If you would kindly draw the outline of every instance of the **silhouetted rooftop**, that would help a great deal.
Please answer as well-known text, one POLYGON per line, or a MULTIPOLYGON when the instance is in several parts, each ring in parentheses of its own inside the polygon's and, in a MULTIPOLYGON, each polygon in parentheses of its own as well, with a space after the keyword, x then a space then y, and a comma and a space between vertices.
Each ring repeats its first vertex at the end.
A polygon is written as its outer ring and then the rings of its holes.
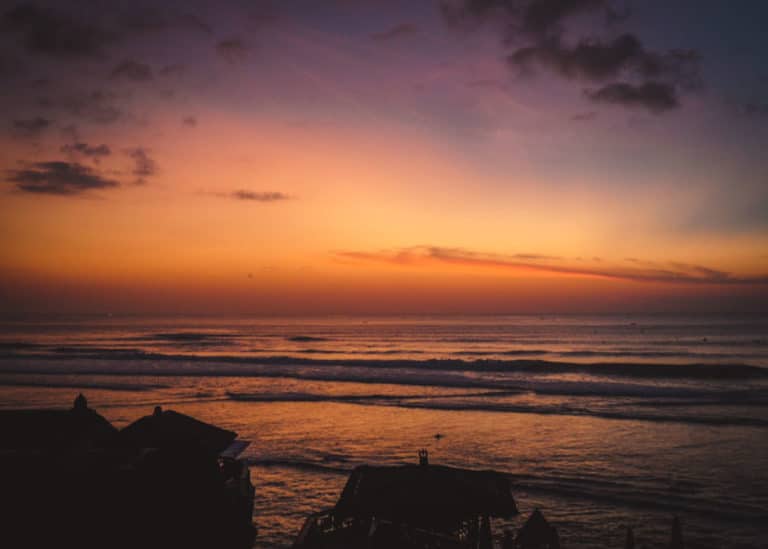
POLYGON ((537 507, 532 513, 518 533, 516 539, 516 547, 523 549, 533 548, 542 549, 559 549, 559 537, 556 528, 549 524, 539 509, 537 507))
POLYGON ((81 446, 106 447, 113 444, 117 435, 117 430, 101 415, 87 407, 87 403, 81 394, 75 401, 75 406, 68 410, 18 410, 0 411, 0 448, 8 450, 40 450, 61 449, 81 446))
POLYGON ((511 483, 507 477, 494 471, 478 471, 435 465, 405 465, 392 467, 359 466, 352 473, 334 510, 334 515, 340 518, 373 516, 416 526, 421 525, 435 526, 449 524, 483 515, 499 517, 509 517, 518 513, 511 491, 511 483))
POLYGON ((255 532, 252 521, 254 491, 247 464, 234 459, 245 444, 230 445, 236 434, 178 413, 157 409, 155 415, 142 418, 119 433, 105 418, 88 407, 87 400, 80 394, 70 410, 28 410, 0 412, 0 500, 4 510, 3 539, 23 539, 25 547, 63 547, 133 549, 137 547, 156 549, 179 547, 194 549, 244 549, 251 546, 255 532), (228 446, 230 460, 219 462, 217 453, 228 446))
POLYGON ((223 429, 171 410, 165 411, 157 407, 154 414, 140 418, 120 431, 120 438, 123 444, 144 448, 196 447, 215 453, 219 453, 230 445, 237 436, 235 432, 223 429))

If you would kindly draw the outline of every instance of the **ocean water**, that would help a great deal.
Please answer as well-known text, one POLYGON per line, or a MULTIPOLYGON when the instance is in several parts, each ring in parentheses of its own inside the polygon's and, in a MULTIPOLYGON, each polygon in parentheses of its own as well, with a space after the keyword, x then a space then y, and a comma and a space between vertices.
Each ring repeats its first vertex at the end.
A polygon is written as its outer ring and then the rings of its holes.
POLYGON ((51 317, 0 321, 0 407, 67 407, 78 392, 85 392, 91 405, 119 427, 150 412, 157 403, 234 430, 252 443, 243 456, 250 461, 257 497, 254 520, 259 529, 256 547, 288 547, 306 515, 333 505, 354 465, 415 463, 419 448, 429 449, 431 463, 498 470, 510 475, 522 517, 495 523, 495 532, 517 527, 536 506, 559 528, 563 548, 622 547, 626 526, 633 526, 639 546, 664 547, 674 514, 680 516, 688 548, 768 548, 768 317, 575 316, 341 318, 51 317))

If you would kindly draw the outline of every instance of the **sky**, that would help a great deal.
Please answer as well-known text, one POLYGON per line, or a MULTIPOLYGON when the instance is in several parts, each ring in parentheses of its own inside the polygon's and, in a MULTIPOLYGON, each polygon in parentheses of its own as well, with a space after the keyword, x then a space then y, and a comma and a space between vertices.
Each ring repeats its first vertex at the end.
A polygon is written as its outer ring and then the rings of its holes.
POLYGON ((768 74, 764 1, 663 0, 248 0, 128 1, 62 0, 21 3, 2 0, 0 10, 0 307, 6 313, 344 314, 670 313, 758 312, 768 307, 768 74))

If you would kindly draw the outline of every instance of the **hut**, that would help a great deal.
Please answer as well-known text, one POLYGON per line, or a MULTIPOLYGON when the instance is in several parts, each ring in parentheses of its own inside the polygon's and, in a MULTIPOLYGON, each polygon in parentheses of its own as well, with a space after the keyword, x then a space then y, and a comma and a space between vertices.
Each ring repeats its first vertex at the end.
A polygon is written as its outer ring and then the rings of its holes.
POLYGON ((49 452, 59 453, 83 449, 107 448, 115 443, 118 432, 106 419, 88 406, 85 398, 81 393, 75 400, 72 408, 68 410, 16 410, 0 411, 0 449, 10 453, 49 452))
POLYGON ((120 439, 122 444, 127 447, 189 450, 193 449, 214 454, 218 454, 223 451, 238 438, 236 433, 198 420, 187 415, 170 410, 164 410, 158 405, 152 415, 142 417, 124 428, 120 432, 120 439))
POLYGON ((332 510, 309 517, 293 547, 352 547, 359 546, 382 547, 426 547, 438 542, 441 547, 491 547, 491 518, 498 517, 508 518, 518 513, 515 501, 511 493, 511 483, 507 477, 494 471, 479 471, 429 464, 423 454, 420 464, 387 467, 359 466, 353 470, 337 503, 332 510))
POLYGON ((237 440, 237 433, 206 423, 184 414, 157 406, 152 414, 138 419, 121 430, 119 434, 119 446, 135 456, 133 463, 135 485, 130 493, 136 503, 131 515, 140 523, 148 526, 148 530, 162 533, 158 547, 186 546, 197 547, 245 547, 255 532, 251 523, 255 492, 246 463, 235 458, 249 443, 237 440))
POLYGON ((236 457, 248 443, 236 440, 236 433, 207 424, 185 415, 159 409, 119 432, 106 419, 90 408, 84 396, 79 394, 72 409, 0 411, 0 485, 4 486, 0 499, 4 512, 4 537, 23 540, 25 547, 135 548, 164 549, 168 547, 240 549, 251 547, 255 532, 252 522, 254 491, 247 465, 236 457))

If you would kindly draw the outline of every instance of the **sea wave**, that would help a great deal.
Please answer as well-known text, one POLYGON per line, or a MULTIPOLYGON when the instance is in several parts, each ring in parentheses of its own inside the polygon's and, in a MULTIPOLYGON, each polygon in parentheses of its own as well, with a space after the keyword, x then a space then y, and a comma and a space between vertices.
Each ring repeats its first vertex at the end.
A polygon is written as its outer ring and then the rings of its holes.
POLYGON ((456 356, 540 356, 550 354, 558 354, 551 351, 536 349, 527 350, 523 349, 521 350, 504 350, 484 351, 470 350, 453 352, 452 354, 456 356))
POLYGON ((246 460, 249 466, 264 467, 283 467, 308 471, 329 473, 334 474, 347 475, 352 471, 352 467, 335 466, 323 463, 306 460, 283 458, 269 458, 261 459, 254 458, 246 460))
POLYGON ((120 391, 141 392, 162 389, 169 389, 170 385, 151 383, 137 383, 103 382, 77 379, 73 380, 58 380, 49 378, 44 380, 0 379, 0 387, 32 387, 86 389, 91 389, 113 391, 120 391))
POLYGON ((722 497, 716 500, 700 496, 693 485, 686 490, 680 490, 679 486, 661 481, 653 485, 609 478, 586 478, 555 474, 548 476, 509 474, 513 482, 513 491, 529 491, 596 501, 602 501, 615 505, 666 511, 676 513, 694 513, 701 516, 708 516, 722 520, 751 523, 764 517, 764 508, 739 501, 732 498, 722 497))
MULTIPOLYGON (((589 403, 569 402, 550 403, 525 401, 501 402, 491 399, 519 394, 511 391, 488 391, 490 392, 461 393, 445 395, 385 394, 349 395, 318 394, 297 392, 283 393, 263 393, 253 394, 228 392, 227 397, 233 400, 251 402, 327 402, 460 412, 516 413, 542 415, 583 416, 620 420, 680 423, 721 426, 768 427, 768 419, 748 416, 712 414, 703 414, 699 409, 688 413, 670 413, 662 406, 657 412, 634 409, 633 403, 623 403, 621 408, 589 403)), ((742 402, 734 395, 731 399, 724 398, 719 401, 721 406, 742 402)), ((688 403, 692 407, 696 406, 696 401, 688 403)), ((763 405, 768 404, 764 399, 763 405)))
POLYGON ((517 404, 478 402, 462 402, 458 403, 429 401, 427 402, 401 402, 396 405, 402 407, 446 411, 462 411, 533 414, 538 415, 583 416, 618 420, 689 424, 719 426, 768 427, 768 420, 763 418, 714 415, 705 415, 695 412, 686 415, 678 414, 673 415, 660 413, 641 413, 630 410, 617 410, 597 409, 569 405, 517 404))
MULTIPOLYGON (((227 391, 226 394, 229 399, 239 401, 262 402, 356 402, 362 403, 380 401, 399 401, 407 399, 423 399, 430 398, 430 395, 377 393, 369 394, 324 394, 300 392, 274 392, 252 393, 242 393, 227 391)), ((508 391, 503 391, 464 392, 447 395, 439 395, 443 397, 470 397, 507 396, 520 393, 520 391, 508 391)))
POLYGON ((194 332, 165 332, 161 333, 157 333, 146 336, 140 336, 140 339, 156 339, 174 342, 200 342, 210 340, 217 340, 230 338, 234 335, 226 333, 194 332))
POLYGON ((762 358, 766 355, 755 353, 750 353, 736 352, 732 353, 712 352, 674 351, 649 351, 627 350, 611 350, 607 351, 587 350, 576 350, 574 351, 554 352, 550 354, 566 357, 610 357, 614 358, 625 357, 648 358, 684 358, 707 359, 729 359, 752 358, 762 358))
MULTIPOLYGON (((235 375, 247 375, 247 366, 267 366, 271 365, 352 367, 374 369, 405 369, 421 371, 463 371, 479 373, 511 373, 556 374, 579 373, 637 378, 648 378, 743 379, 768 378, 768 368, 743 363, 686 363, 682 364, 617 362, 596 362, 588 363, 531 359, 513 359, 507 360, 485 359, 366 359, 346 358, 332 359, 301 357, 282 355, 263 356, 178 354, 149 352, 139 349, 94 348, 79 346, 53 347, 52 352, 16 352, 12 350, 0 354, 0 359, 17 359, 22 358, 45 359, 54 357, 121 361, 184 362, 198 365, 213 361, 223 364, 235 364, 239 366, 235 375)), ((220 369, 190 368, 183 375, 201 375, 204 371, 216 376, 220 369)), ((163 370, 154 368, 155 375, 165 375, 163 370)))

